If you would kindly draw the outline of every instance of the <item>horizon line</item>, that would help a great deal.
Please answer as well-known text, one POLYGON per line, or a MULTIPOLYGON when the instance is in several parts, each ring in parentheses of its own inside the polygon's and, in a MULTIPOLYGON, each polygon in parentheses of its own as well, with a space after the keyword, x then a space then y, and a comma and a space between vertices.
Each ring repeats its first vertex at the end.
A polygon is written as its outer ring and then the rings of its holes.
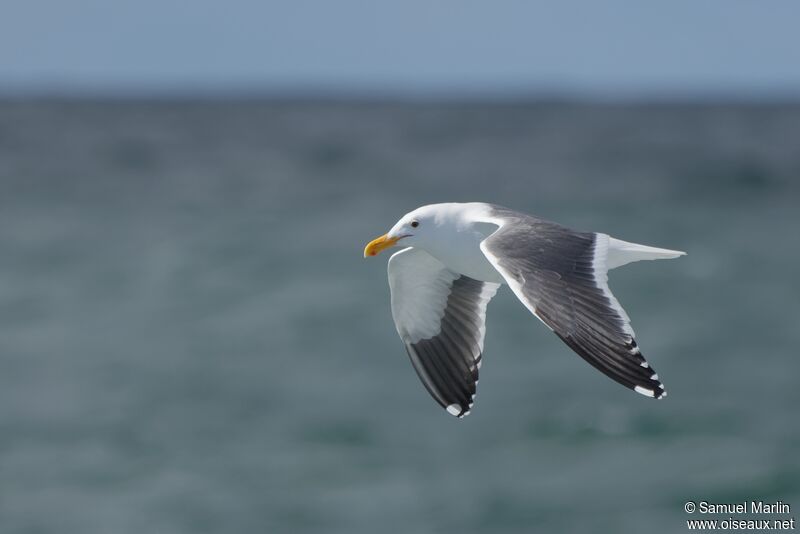
POLYGON ((47 87, 0 87, 0 101, 245 101, 375 103, 427 103, 467 103, 471 102, 502 103, 540 103, 589 104, 665 103, 708 104, 719 103, 768 104, 800 102, 800 89, 721 90, 717 89, 637 89, 617 90, 607 89, 547 88, 479 89, 449 88, 424 89, 361 87, 267 87, 263 86, 235 87, 204 86, 191 88, 181 85, 154 87, 134 87, 71 85, 63 85, 47 87))

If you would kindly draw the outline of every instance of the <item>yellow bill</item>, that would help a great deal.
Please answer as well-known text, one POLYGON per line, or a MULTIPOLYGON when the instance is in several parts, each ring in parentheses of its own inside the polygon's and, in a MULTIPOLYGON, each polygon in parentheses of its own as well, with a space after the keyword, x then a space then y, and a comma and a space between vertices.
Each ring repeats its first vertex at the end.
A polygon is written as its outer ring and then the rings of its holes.
POLYGON ((386 234, 373 240, 367 244, 364 250, 364 257, 375 256, 384 250, 395 245, 400 238, 390 237, 386 234))

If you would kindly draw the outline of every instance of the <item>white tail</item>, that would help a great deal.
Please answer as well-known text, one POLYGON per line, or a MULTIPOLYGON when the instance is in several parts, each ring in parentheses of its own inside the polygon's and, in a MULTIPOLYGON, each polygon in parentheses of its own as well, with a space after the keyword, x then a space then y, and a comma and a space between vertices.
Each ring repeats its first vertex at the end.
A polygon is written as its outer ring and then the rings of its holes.
POLYGON ((608 270, 633 262, 644 260, 670 259, 686 255, 685 252, 654 247, 622 241, 609 236, 608 241, 606 264, 608 270))

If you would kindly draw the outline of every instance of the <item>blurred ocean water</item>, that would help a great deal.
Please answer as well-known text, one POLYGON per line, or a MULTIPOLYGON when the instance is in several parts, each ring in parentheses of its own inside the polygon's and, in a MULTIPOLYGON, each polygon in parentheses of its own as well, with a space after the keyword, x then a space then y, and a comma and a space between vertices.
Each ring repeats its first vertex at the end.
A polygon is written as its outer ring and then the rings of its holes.
POLYGON ((800 105, 583 105, 562 103, 444 104, 265 102, 5 101, 0 112, 0 533, 404 532, 681 532, 686 530, 684 501, 784 500, 800 513, 800 357, 800 246, 800 105), (624 389, 582 362, 503 289, 490 305, 479 393, 473 413, 463 421, 450 417, 429 398, 412 370, 391 322, 384 256, 363 260, 364 242, 388 230, 401 215, 424 203, 475 200, 494 202, 582 229, 604 231, 622 239, 688 251, 686 259, 634 264, 611 272, 610 285, 632 318, 643 351, 666 384, 670 397, 657 403, 624 389))

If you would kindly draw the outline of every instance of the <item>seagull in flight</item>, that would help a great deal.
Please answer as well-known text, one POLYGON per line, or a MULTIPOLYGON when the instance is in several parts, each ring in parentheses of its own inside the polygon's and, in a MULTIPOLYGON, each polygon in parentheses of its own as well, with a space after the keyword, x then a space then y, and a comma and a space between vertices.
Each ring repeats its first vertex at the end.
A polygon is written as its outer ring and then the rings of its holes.
POLYGON ((367 243, 363 255, 369 258, 392 246, 406 247, 393 254, 387 264, 393 320, 416 372, 428 392, 450 414, 460 418, 469 414, 474 402, 482 358, 487 305, 501 285, 507 284, 522 304, 583 359, 610 378, 642 395, 660 400, 667 394, 657 374, 641 354, 628 316, 609 289, 607 271, 635 261, 677 258, 686 253, 626 242, 602 233, 574 231, 559 224, 488 203, 442 203, 420 207, 402 217, 386 234, 367 243))

